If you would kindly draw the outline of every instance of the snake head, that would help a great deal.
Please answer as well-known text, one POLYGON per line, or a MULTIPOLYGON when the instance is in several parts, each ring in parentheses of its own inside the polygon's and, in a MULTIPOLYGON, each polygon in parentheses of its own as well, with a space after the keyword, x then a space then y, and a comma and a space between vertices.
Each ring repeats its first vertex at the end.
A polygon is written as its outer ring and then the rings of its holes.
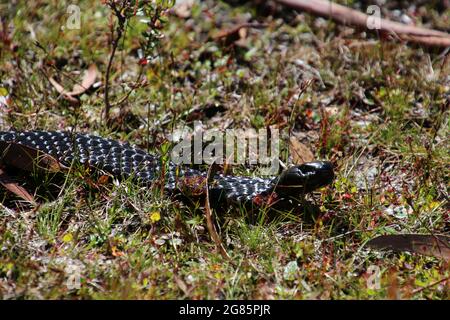
POLYGON ((334 177, 333 165, 329 162, 323 161, 314 161, 295 166, 288 169, 281 173, 278 177, 273 180, 276 192, 282 194, 292 195, 311 192, 318 188, 328 185, 333 181, 334 177))

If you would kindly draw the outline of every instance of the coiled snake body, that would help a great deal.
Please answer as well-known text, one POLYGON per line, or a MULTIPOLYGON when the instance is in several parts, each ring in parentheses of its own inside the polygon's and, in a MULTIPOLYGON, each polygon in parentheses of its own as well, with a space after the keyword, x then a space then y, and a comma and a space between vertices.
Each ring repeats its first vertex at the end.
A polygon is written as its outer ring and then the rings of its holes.
MULTIPOLYGON (((146 185, 151 185, 157 181, 164 181, 164 189, 170 193, 176 192, 190 187, 192 180, 206 181, 207 173, 187 167, 179 167, 170 161, 164 165, 161 156, 153 155, 125 143, 92 135, 54 131, 33 131, 23 132, 9 131, 0 133, 0 147, 13 143, 36 149, 52 156, 65 166, 70 166, 75 162, 86 164, 122 179, 132 179, 138 183, 146 185)), ((332 165, 328 162, 316 161, 293 167, 283 172, 280 176, 270 179, 258 177, 254 178, 216 174, 208 184, 209 192, 218 203, 220 198, 226 202, 249 203, 260 204, 262 199, 276 193, 278 199, 297 197, 331 183, 334 177, 332 165)), ((3 150, 0 150, 0 163, 2 156, 3 150)))

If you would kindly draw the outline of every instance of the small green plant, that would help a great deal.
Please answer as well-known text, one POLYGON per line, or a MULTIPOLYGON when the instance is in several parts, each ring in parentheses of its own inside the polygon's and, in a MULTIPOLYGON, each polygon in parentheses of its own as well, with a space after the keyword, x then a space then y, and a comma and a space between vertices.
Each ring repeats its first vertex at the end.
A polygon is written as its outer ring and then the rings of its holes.
MULTIPOLYGON (((113 62, 117 49, 120 43, 126 35, 127 28, 130 28, 130 20, 134 17, 138 17, 147 25, 147 29, 142 34, 140 53, 141 57, 139 63, 142 67, 147 65, 148 61, 152 59, 156 56, 156 52, 160 40, 163 36, 161 31, 166 21, 164 17, 167 10, 174 5, 174 0, 147 1, 149 0, 106 0, 105 4, 109 7, 116 19, 116 23, 111 25, 111 51, 106 71, 105 79, 104 100, 104 118, 108 123, 112 105, 110 101, 110 79, 113 62)), ((129 93, 116 104, 120 104, 130 95, 131 91, 129 93)), ((136 82, 138 84, 143 72, 143 69, 142 68, 136 82)))

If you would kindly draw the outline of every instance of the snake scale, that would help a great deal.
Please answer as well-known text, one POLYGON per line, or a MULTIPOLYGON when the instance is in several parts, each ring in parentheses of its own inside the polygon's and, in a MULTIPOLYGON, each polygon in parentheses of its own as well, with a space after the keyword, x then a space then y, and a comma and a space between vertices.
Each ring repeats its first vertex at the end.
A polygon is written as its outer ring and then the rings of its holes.
MULTIPOLYGON (((29 131, 23 132, 8 131, 0 133, 0 147, 13 143, 36 149, 52 156, 65 166, 71 166, 75 162, 88 165, 121 179, 130 179, 142 185, 151 185, 157 181, 164 181, 165 192, 172 193, 191 187, 193 181, 206 181, 207 173, 187 166, 180 167, 169 161, 164 164, 161 156, 150 154, 129 144, 93 135, 55 131, 29 131)), ((281 200, 293 197, 299 197, 304 194, 331 183, 334 177, 333 168, 329 162, 321 161, 315 161, 292 167, 286 170, 278 176, 273 178, 248 177, 217 174, 208 182, 209 192, 215 202, 231 203, 251 203, 260 205, 262 199, 274 194, 281 200)), ((0 162, 3 153, 0 149, 0 162)))

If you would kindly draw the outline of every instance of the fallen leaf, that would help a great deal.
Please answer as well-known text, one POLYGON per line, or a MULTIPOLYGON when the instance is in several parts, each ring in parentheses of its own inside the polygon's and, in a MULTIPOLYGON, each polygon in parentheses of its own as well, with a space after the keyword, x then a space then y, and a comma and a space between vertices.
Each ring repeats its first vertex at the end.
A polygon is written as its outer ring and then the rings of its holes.
POLYGON ((385 250, 391 250, 399 252, 406 251, 445 259, 446 261, 450 261, 450 237, 441 235, 431 235, 409 234, 404 234, 400 235, 383 235, 370 240, 367 244, 370 248, 385 250))
POLYGON ((68 100, 77 104, 78 100, 71 96, 58 82, 51 77, 49 77, 49 80, 50 82, 58 92, 68 100))
POLYGON ((290 137, 289 144, 290 150, 290 154, 292 158, 294 164, 299 165, 306 162, 310 162, 314 160, 314 155, 310 149, 304 144, 298 141, 298 139, 294 137, 290 137))
POLYGON ((0 184, 5 188, 19 197, 33 204, 36 204, 35 200, 33 196, 29 194, 27 190, 20 186, 7 175, 4 170, 0 168, 0 184))
POLYGON ((27 171, 32 171, 37 168, 46 170, 52 172, 57 172, 68 169, 53 157, 37 149, 12 142, 0 142, 0 161, 6 165, 9 165, 27 171))
POLYGON ((87 91, 90 87, 94 85, 98 72, 96 65, 91 64, 88 69, 84 73, 81 85, 79 84, 75 84, 72 91, 68 91, 54 79, 51 77, 49 77, 49 80, 56 90, 68 100, 72 102, 79 102, 75 97, 80 95, 87 91))
POLYGON ((72 96, 77 96, 82 94, 88 90, 95 82, 97 75, 97 69, 96 65, 92 64, 91 64, 88 69, 84 73, 83 79, 81 85, 77 84, 75 84, 71 92, 67 93, 72 96))

